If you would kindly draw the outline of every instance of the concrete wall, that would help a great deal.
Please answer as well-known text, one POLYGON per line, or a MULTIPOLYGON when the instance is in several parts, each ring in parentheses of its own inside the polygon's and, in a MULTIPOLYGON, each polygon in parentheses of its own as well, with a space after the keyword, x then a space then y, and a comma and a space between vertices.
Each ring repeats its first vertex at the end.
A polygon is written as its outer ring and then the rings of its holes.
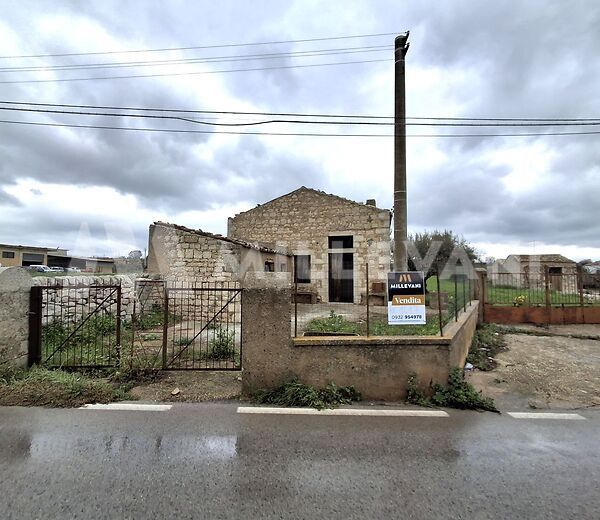
POLYGON ((1 267, 0 272, 0 368, 4 365, 19 366, 27 366, 29 325, 29 303, 31 282, 32 278, 24 269, 16 267, 1 267))
POLYGON ((423 391, 427 392, 433 383, 446 383, 450 369, 464 364, 478 319, 478 301, 470 306, 457 322, 449 327, 444 337, 322 337, 290 338, 288 325, 291 317, 290 288, 274 284, 267 288, 257 278, 244 289, 242 310, 243 328, 243 390, 245 394, 251 394, 259 389, 272 387, 296 377, 304 383, 323 386, 332 381, 338 385, 354 385, 362 394, 365 399, 393 401, 403 399, 406 395, 408 378, 413 374, 417 375, 423 391))
POLYGON ((347 252, 354 252, 353 276, 354 280, 354 303, 360 303, 361 293, 365 293, 365 265, 368 259, 370 272, 370 282, 386 281, 390 263, 390 211, 359 203, 307 188, 300 189, 251 210, 239 214, 229 220, 228 236, 245 240, 262 242, 276 248, 284 248, 298 255, 307 254, 311 256, 311 283, 299 285, 299 290, 315 291, 323 302, 329 302, 329 251, 328 236, 353 235, 353 248, 347 252))

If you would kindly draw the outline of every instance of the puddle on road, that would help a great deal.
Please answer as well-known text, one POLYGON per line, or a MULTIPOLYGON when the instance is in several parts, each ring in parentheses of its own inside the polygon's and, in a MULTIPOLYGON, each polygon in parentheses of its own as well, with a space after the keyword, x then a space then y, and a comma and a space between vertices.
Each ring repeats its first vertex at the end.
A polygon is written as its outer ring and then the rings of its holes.
POLYGON ((24 433, 16 437, 5 439, 0 445, 0 460, 12 462, 29 459, 41 461, 47 460, 84 459, 97 458, 103 460, 107 458, 128 460, 125 457, 133 457, 137 460, 199 461, 206 460, 229 460, 237 455, 237 435, 177 436, 131 436, 126 434, 120 435, 88 435, 84 438, 79 435, 39 433, 31 435, 24 433))

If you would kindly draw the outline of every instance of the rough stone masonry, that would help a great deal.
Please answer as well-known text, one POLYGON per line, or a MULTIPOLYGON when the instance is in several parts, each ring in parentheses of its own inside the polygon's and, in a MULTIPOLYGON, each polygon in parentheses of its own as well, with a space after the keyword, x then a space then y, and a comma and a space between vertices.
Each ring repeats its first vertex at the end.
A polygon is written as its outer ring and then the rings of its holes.
POLYGON ((332 252, 345 252, 353 254, 352 278, 352 301, 357 304, 366 290, 365 267, 368 261, 371 282, 384 282, 390 267, 390 230, 391 214, 389 210, 377 208, 373 200, 363 204, 305 187, 301 188, 229 219, 228 237, 259 242, 270 247, 286 249, 296 255, 310 255, 310 282, 300 284, 300 290, 315 291, 323 302, 329 302, 330 262, 332 252), (352 247, 347 249, 330 249, 329 238, 337 236, 352 237, 352 247))

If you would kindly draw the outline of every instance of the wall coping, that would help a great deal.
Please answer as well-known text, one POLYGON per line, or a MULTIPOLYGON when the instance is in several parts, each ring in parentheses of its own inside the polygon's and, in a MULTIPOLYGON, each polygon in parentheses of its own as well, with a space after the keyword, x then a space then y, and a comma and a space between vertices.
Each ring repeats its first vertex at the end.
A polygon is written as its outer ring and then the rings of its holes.
POLYGON ((471 316, 478 313, 479 301, 472 301, 466 311, 462 313, 457 321, 447 325, 443 336, 337 336, 325 336, 303 337, 292 338, 293 347, 385 347, 428 346, 437 347, 441 346, 450 347, 454 337, 461 329, 471 316))

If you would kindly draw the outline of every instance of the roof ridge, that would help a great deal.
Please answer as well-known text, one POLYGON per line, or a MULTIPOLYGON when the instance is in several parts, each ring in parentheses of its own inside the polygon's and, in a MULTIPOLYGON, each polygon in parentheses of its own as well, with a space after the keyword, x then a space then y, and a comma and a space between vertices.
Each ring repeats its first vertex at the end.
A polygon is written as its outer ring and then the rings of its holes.
POLYGON ((259 244, 246 241, 241 239, 229 237, 197 229, 190 228, 182 225, 161 221, 156 221, 152 224, 159 226, 167 227, 180 230, 186 232, 195 234, 240 245, 247 248, 256 250, 272 254, 280 254, 288 256, 292 255, 287 251, 270 248, 259 244))
POLYGON ((261 207, 265 206, 285 197, 289 196, 297 192, 304 190, 334 198, 342 201, 356 205, 362 208, 367 208, 373 210, 390 212, 391 210, 385 208, 381 208, 363 203, 347 198, 320 190, 302 185, 298 188, 290 192, 281 195, 261 204, 257 204, 255 207, 245 211, 240 212, 234 215, 234 217, 247 213, 261 207))

